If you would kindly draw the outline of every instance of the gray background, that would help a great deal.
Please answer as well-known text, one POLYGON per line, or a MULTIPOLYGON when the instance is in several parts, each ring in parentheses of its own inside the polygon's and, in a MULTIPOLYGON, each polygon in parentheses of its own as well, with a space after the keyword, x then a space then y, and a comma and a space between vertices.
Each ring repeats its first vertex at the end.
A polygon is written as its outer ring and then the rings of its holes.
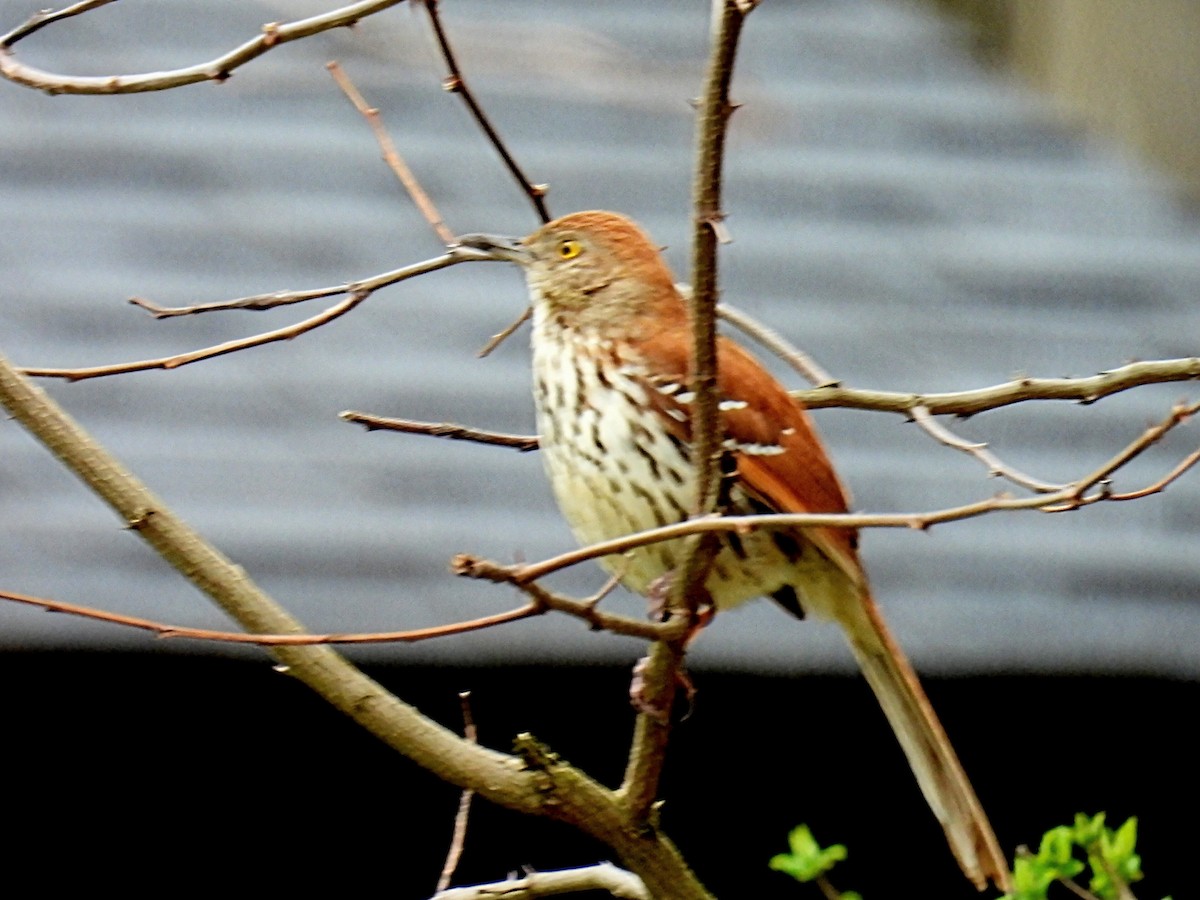
MULTIPOLYGON (((850 385, 926 391, 981 387, 1019 375, 1086 375, 1130 360, 1195 355, 1200 225, 1166 178, 1069 125, 1030 92, 974 65, 951 28, 906 2, 811 0, 766 3, 749 19, 737 74, 725 204, 735 242, 722 251, 724 297, 773 325, 850 385)), ((226 313, 160 323, 123 303, 133 293, 170 305, 337 283, 436 255, 439 245, 380 162, 374 139, 322 68, 336 57, 381 112, 399 147, 456 231, 526 232, 536 222, 454 97, 440 90, 441 69, 422 14, 401 6, 356 27, 279 48, 218 85, 114 98, 51 97, 0 84, 0 349, 20 365, 90 365, 171 354, 297 320, 320 305, 264 314, 226 313)), ((474 352, 524 305, 520 274, 494 265, 464 265, 380 292, 348 317, 297 340, 190 366, 48 389, 155 490, 315 630, 415 628, 485 614, 520 602, 508 590, 453 580, 445 565, 456 551, 533 560, 573 546, 545 487, 536 455, 363 431, 336 419, 343 408, 518 431, 532 429, 524 332, 483 361, 474 352)), ((871 531, 863 543, 878 598, 917 666, 928 672, 1077 671, 1200 675, 1196 476, 1157 497, 1058 516, 1013 513, 918 533, 871 531)), ((469 79, 531 177, 551 184, 551 209, 616 208, 643 222, 686 278, 692 110, 706 48, 706 3, 500 4, 454 0, 443 11, 469 79)), ((5 588, 179 623, 220 627, 224 620, 11 422, 0 422, 0 583, 5 588)), ((44 31, 17 47, 21 59, 78 75, 145 71, 207 60, 254 34, 263 22, 325 9, 319 2, 125 3, 44 31)), ((816 417, 860 510, 919 511, 976 499, 1000 489, 974 462, 937 446, 893 415, 823 410, 816 417)), ((1190 392, 1179 384, 1109 399, 1091 407, 1049 403, 980 416, 956 428, 1045 479, 1069 479, 1093 468, 1190 392)), ((848 656, 829 629, 795 625, 764 602, 722 617, 697 646, 693 663, 755 671, 848 668, 848 656)), ((447 641, 357 652, 390 661, 633 660, 639 645, 550 618, 447 641)), ((196 650, 112 627, 0 605, 0 639, 6 646, 196 650)), ((1154 480, 1195 444, 1184 432, 1120 478, 1120 490, 1154 480)), ((582 595, 602 583, 598 569, 582 569, 554 583, 582 595)), ((0 0, 0 22, 22 21, 31 4, 0 0)), ((642 601, 623 594, 610 607, 637 613, 642 601)))

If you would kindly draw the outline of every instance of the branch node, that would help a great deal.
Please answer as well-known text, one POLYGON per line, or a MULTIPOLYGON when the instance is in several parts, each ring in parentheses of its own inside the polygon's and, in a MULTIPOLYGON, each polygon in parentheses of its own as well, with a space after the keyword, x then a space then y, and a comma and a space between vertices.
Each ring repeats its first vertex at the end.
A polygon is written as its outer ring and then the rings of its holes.
POLYGON ((134 515, 130 516, 127 520, 125 527, 129 530, 136 531, 140 531, 147 527, 155 514, 155 510, 151 509, 137 510, 134 515))

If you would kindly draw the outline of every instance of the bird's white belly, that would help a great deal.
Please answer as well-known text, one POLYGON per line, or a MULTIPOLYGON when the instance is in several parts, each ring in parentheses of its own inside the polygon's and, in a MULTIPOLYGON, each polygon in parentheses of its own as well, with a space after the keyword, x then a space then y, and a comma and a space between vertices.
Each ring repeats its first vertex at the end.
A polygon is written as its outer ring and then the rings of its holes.
MULTIPOLYGON (((542 460, 561 511, 582 546, 682 521, 694 503, 694 472, 686 451, 670 438, 668 429, 655 426, 646 391, 653 389, 615 364, 601 371, 589 360, 612 358, 583 346, 566 352, 552 352, 559 342, 534 341, 534 391, 542 460)), ((725 538, 706 583, 714 603, 724 608, 776 590, 796 577, 795 560, 787 558, 768 531, 725 538)), ((599 562, 631 590, 645 595, 654 581, 683 563, 683 543, 676 539, 605 557, 599 562)))

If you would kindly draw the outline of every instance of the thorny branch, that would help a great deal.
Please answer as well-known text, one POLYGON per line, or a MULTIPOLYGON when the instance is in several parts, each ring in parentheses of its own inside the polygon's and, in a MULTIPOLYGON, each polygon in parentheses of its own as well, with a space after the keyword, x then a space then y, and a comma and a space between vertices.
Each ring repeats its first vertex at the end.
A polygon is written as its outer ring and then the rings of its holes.
MULTIPOLYGON (((697 110, 694 176, 692 194, 692 283, 691 306, 693 338, 691 385, 697 399, 690 410, 695 462, 694 511, 697 516, 706 515, 715 507, 720 449, 717 386, 717 344, 716 311, 718 301, 717 242, 724 239, 721 191, 727 124, 733 110, 729 94, 742 24, 749 10, 730 0, 713 0, 710 28, 710 53, 697 110)), ((670 733, 670 715, 682 665, 686 638, 682 634, 678 641, 657 641, 639 670, 640 686, 636 688, 639 710, 619 797, 635 821, 647 818, 656 799, 670 733)), ((670 619, 691 619, 697 614, 707 574, 717 551, 716 542, 708 536, 700 533, 686 545, 684 560, 668 601, 670 619)))
POLYGON ((197 65, 167 71, 126 75, 90 76, 70 76, 48 72, 21 63, 14 57, 13 48, 20 40, 55 22, 85 13, 109 4, 115 0, 86 0, 60 10, 40 12, 0 38, 0 77, 52 94, 121 94, 165 90, 205 81, 224 81, 238 68, 277 46, 335 28, 349 26, 398 4, 404 0, 364 0, 309 18, 288 23, 266 23, 261 34, 217 58, 197 65))

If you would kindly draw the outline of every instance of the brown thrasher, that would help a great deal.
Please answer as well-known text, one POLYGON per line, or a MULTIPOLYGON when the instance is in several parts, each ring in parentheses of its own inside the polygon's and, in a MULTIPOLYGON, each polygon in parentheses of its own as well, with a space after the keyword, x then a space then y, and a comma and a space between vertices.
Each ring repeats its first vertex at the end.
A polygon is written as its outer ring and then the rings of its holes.
MULTIPOLYGON (((522 240, 484 235, 463 236, 460 242, 522 266, 533 301, 532 357, 540 450, 558 504, 578 540, 586 545, 687 519, 695 494, 690 425, 692 336, 688 308, 656 246, 634 222, 608 211, 574 213, 549 223, 522 240)), ((771 596, 791 613, 835 620, 842 628, 906 755, 964 873, 982 891, 989 879, 1007 890, 1009 873, 990 824, 914 672, 883 621, 857 555, 857 533, 851 529, 807 528, 724 532, 705 584, 713 606, 721 610, 758 596, 771 596)), ((846 513, 846 495, 803 407, 738 344, 721 337, 718 347, 718 383, 721 437, 725 455, 724 513, 846 513)), ((655 543, 602 561, 626 586, 642 594, 682 563, 681 543, 655 543)))

